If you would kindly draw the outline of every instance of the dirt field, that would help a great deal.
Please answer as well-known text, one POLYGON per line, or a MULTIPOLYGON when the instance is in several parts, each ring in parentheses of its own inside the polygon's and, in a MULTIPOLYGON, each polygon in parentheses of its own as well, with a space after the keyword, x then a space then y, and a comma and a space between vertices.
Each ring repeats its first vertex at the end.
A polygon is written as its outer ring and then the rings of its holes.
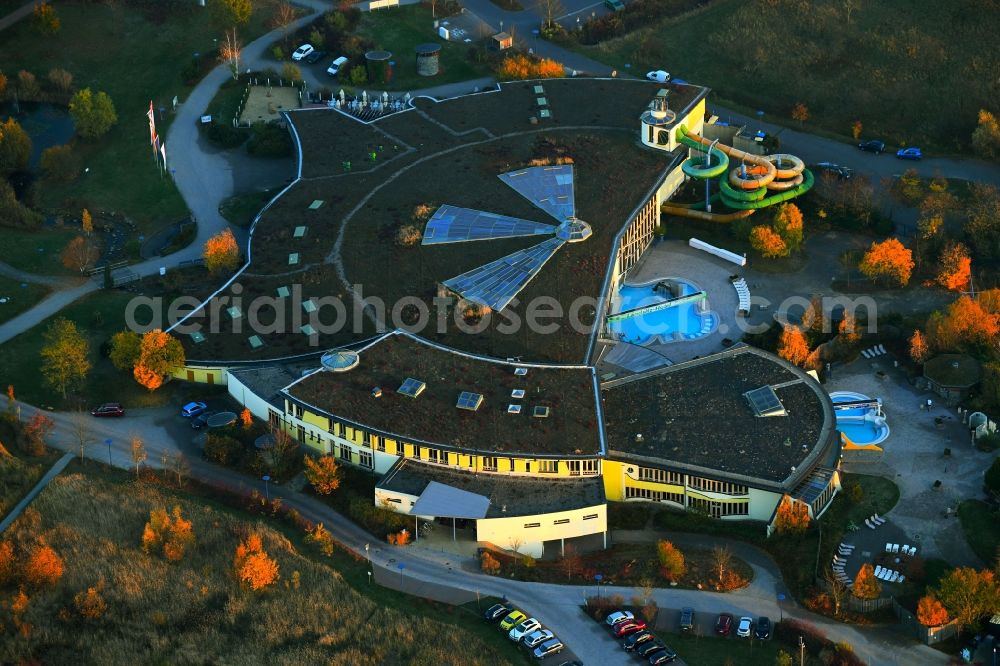
POLYGON ((259 121, 268 122, 278 119, 280 112, 300 108, 299 89, 291 87, 278 87, 252 86, 247 101, 239 119, 241 124, 251 124, 259 121))

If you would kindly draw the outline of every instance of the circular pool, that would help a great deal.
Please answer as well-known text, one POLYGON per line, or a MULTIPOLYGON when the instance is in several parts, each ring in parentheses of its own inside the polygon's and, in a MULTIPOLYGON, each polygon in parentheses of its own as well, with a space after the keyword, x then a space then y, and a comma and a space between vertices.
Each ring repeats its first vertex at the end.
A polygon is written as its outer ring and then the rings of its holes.
POLYGON ((698 339, 712 333, 718 326, 718 317, 707 309, 707 300, 696 297, 701 291, 694 283, 678 278, 660 278, 648 282, 637 284, 625 284, 620 286, 614 300, 614 311, 609 317, 608 329, 612 337, 625 342, 642 345, 698 339), (628 316, 628 313, 637 311, 636 315, 628 316), (692 300, 683 298, 688 296, 696 298, 692 300), (669 301, 678 301, 673 306, 669 301))
MULTIPOLYGON (((853 443, 859 445, 872 445, 881 443, 889 436, 890 430, 881 411, 881 400, 878 400, 878 407, 863 407, 839 409, 835 409, 837 428, 843 435, 853 443)), ((861 393, 846 391, 838 391, 830 394, 831 401, 836 404, 872 400, 867 396, 861 393)))

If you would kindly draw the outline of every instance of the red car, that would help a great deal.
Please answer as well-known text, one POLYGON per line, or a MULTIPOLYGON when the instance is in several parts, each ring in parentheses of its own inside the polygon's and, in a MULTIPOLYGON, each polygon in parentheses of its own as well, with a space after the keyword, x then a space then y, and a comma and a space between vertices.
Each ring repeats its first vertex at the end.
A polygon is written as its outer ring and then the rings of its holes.
POLYGON ((724 613, 718 616, 715 626, 715 633, 721 636, 727 636, 731 633, 734 622, 733 615, 724 613))
POLYGON ((620 639, 646 629, 647 627, 646 623, 640 620, 630 620, 632 621, 621 622, 615 625, 612 630, 615 637, 620 639))
POLYGON ((92 416, 99 417, 122 417, 125 415, 125 411, 122 405, 118 403, 105 403, 91 410, 92 416))

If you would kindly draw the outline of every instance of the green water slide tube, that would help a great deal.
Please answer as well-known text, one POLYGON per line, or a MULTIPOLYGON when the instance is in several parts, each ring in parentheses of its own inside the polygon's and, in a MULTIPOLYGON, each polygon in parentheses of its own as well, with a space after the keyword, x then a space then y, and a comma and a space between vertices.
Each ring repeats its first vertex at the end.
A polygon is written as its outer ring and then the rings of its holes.
MULTIPOLYGON (((716 178, 727 172, 729 165, 729 159, 727 155, 714 147, 705 159, 693 157, 684 161, 681 166, 684 173, 690 177, 700 180, 704 180, 716 178), (708 165, 704 164, 707 159, 708 165)), ((700 147, 704 153, 706 147, 700 147)))
POLYGON ((763 187, 752 190, 743 190, 732 187, 726 179, 721 179, 720 184, 721 195, 726 199, 731 199, 739 201, 757 201, 762 199, 767 195, 768 191, 767 187, 763 187))
POLYGON ((809 191, 814 186, 814 175, 807 169, 802 172, 803 178, 803 182, 797 186, 760 199, 755 201, 743 201, 727 196, 724 191, 721 194, 723 203, 728 207, 739 210, 747 210, 764 208, 793 199, 809 191))

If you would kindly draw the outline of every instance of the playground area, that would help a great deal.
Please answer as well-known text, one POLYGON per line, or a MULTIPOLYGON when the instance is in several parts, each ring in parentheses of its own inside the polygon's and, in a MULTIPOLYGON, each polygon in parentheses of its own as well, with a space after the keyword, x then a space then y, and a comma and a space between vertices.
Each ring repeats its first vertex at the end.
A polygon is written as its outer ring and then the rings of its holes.
POLYGON ((282 112, 300 108, 300 93, 297 87, 267 86, 250 86, 242 111, 239 116, 239 124, 244 125, 251 125, 257 122, 271 122, 279 119, 282 112))

